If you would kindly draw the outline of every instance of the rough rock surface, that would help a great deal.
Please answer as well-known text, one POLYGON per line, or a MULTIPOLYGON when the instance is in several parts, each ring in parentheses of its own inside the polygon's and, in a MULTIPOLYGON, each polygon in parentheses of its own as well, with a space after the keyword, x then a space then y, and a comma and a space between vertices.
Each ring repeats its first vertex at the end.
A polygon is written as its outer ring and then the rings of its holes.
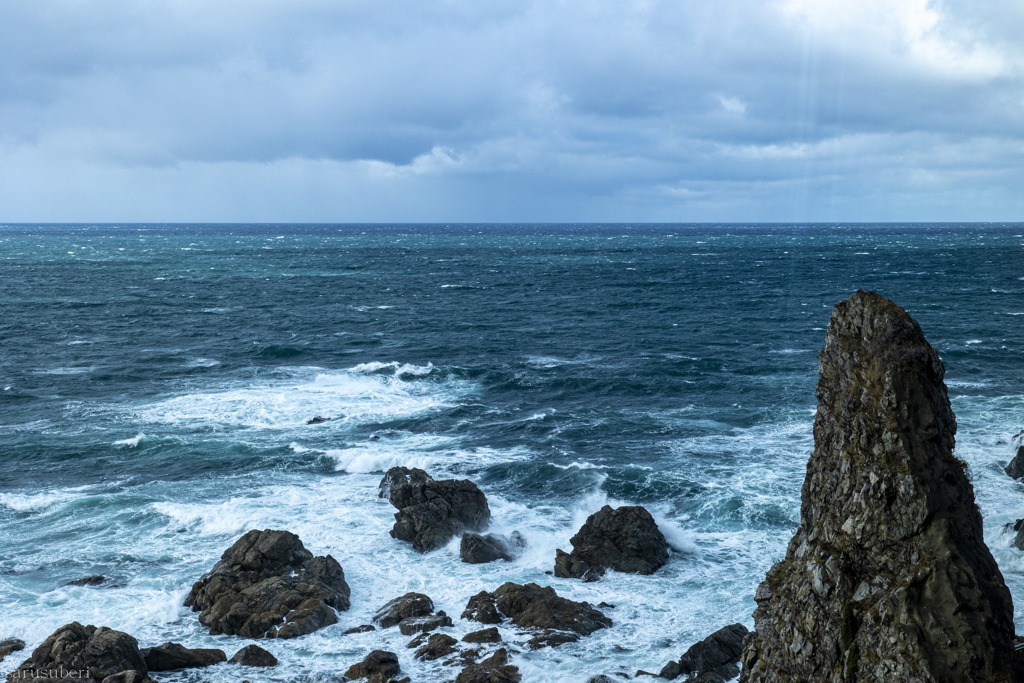
POLYGON ((190 668, 199 668, 209 666, 226 661, 226 654, 220 649, 189 649, 177 643, 168 642, 156 647, 141 649, 140 653, 145 661, 149 672, 167 671, 190 668))
POLYGON ((102 683, 154 683, 153 679, 149 678, 146 674, 136 670, 127 670, 107 677, 102 680, 102 683))
POLYGON ((263 667, 271 667, 275 666, 279 663, 277 659, 273 654, 262 648, 256 645, 251 644, 242 648, 231 657, 228 663, 246 666, 263 667))
POLYGON ((65 584, 65 586, 70 587, 96 586, 101 584, 106 580, 104 576, 100 575, 95 575, 74 580, 65 584))
POLYGON ((398 624, 400 632, 406 636, 412 635, 419 632, 429 632, 444 627, 452 627, 453 623, 450 617, 442 610, 435 615, 416 617, 412 617, 404 619, 398 624))
POLYGON ((499 559, 511 561, 520 555, 525 545, 525 541, 518 531, 513 531, 508 537, 494 534, 483 535, 470 532, 464 533, 460 544, 460 558, 462 562, 473 564, 488 563, 499 559))
POLYGON ((742 653, 744 637, 750 632, 744 625, 738 623, 721 628, 700 642, 691 646, 677 662, 670 662, 660 672, 660 677, 672 680, 682 675, 696 674, 701 675, 713 673, 716 678, 726 681, 736 677, 740 673, 739 660, 742 653))
POLYGON ((10 639, 6 640, 0 641, 0 661, 2 661, 6 656, 12 652, 23 650, 25 647, 24 641, 17 639, 10 639))
POLYGON ((401 670, 397 654, 388 651, 374 650, 362 661, 349 667, 344 675, 347 680, 354 680, 362 678, 371 678, 378 676, 385 680, 398 674, 401 670))
POLYGON ((366 624, 348 629, 342 632, 342 636, 368 632, 375 631, 376 627, 372 625, 366 624))
MULTIPOLYGON (((1015 455, 1004 469, 1011 478, 1019 480, 1024 479, 1024 443, 1017 446, 1015 455)), ((1015 441, 1019 440, 1016 436, 1015 441)))
POLYGON ((148 667, 139 650, 136 639, 127 634, 104 627, 83 626, 76 621, 62 627, 49 636, 13 674, 14 678, 54 678, 50 671, 58 671, 58 678, 99 681, 126 671, 136 671, 145 679, 148 675, 148 667))
POLYGON ((664 565, 668 559, 668 543, 650 513, 642 506, 624 506, 614 509, 607 505, 591 515, 570 541, 574 550, 567 554, 560 550, 556 551, 555 576, 563 578, 577 578, 590 579, 608 569, 628 573, 651 574, 664 565))
POLYGON ((425 643, 417 649, 414 655, 416 658, 424 661, 432 661, 453 653, 457 650, 457 640, 449 635, 439 633, 431 635, 425 643))
POLYGON ((496 627, 493 627, 471 632, 465 635, 462 639, 463 642, 474 643, 492 643, 501 642, 501 635, 496 627))
POLYGON ((561 631, 569 631, 579 636, 586 636, 597 630, 612 626, 611 620, 586 602, 575 602, 558 596, 553 588, 530 583, 523 585, 507 582, 493 592, 482 592, 470 598, 462 617, 487 624, 499 624, 508 617, 514 625, 524 628, 534 628, 561 631))
POLYGON ((490 523, 490 512, 484 493, 470 480, 433 480, 422 469, 392 468, 385 476, 380 485, 380 496, 387 495, 389 500, 399 511, 395 515, 395 524, 390 533, 393 538, 411 542, 415 551, 426 552, 444 546, 456 535, 464 531, 483 531, 490 523))
POLYGON ((506 649, 502 648, 497 650, 494 654, 477 664, 469 665, 460 672, 455 680, 455 683, 520 683, 522 678, 517 667, 508 664, 508 655, 506 649))
POLYGON ((943 381, 944 367, 917 324, 900 306, 872 292, 860 291, 834 308, 819 361, 818 408, 814 426, 814 444, 801 494, 801 523, 782 560, 774 566, 756 592, 755 632, 744 643, 742 680, 754 683, 811 681, 930 682, 966 683, 1012 681, 1013 610, 1010 594, 982 536, 982 520, 964 464, 952 455, 956 425, 943 381))
POLYGON ((350 591, 341 566, 332 556, 313 557, 296 535, 287 531, 251 530, 226 551, 210 572, 195 583, 184 604, 199 612, 199 622, 210 628, 210 635, 230 634, 251 638, 291 638, 307 634, 337 622, 336 610, 348 610, 350 591))
POLYGON ((391 600, 387 603, 374 614, 372 620, 383 628, 388 628, 397 625, 405 619, 429 616, 433 613, 433 603, 428 595, 412 592, 391 600))

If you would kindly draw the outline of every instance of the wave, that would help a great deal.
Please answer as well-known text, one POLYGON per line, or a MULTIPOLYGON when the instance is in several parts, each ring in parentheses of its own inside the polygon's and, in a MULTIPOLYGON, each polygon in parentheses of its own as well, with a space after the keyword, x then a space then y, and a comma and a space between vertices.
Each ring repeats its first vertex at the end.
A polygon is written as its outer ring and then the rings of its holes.
POLYGON ((112 446, 121 446, 131 448, 138 447, 141 441, 146 438, 146 434, 141 432, 134 437, 120 440, 113 442, 112 446))

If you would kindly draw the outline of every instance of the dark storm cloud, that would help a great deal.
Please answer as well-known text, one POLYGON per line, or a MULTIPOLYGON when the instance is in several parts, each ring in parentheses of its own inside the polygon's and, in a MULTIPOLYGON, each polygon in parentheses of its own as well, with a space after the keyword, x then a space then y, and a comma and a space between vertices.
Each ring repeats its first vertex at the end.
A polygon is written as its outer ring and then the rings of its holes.
POLYGON ((566 2, 277 2, 122 1, 101 3, 43 0, 0 4, 0 220, 571 220, 1020 219, 1024 152, 1024 61, 1019 41, 1024 15, 1018 4, 871 0, 851 5, 834 0, 566 2))

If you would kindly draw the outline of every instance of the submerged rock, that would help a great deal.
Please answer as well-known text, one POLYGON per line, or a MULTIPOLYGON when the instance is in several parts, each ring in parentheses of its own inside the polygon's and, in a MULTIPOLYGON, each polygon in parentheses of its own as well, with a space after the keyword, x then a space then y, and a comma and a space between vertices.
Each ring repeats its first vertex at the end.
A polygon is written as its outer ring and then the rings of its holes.
POLYGON ((335 610, 347 610, 350 606, 350 590, 341 567, 331 555, 313 557, 296 535, 287 531, 253 530, 248 532, 223 554, 211 571, 195 583, 184 604, 199 612, 199 622, 210 628, 210 635, 230 634, 251 638, 291 638, 307 634, 338 622, 335 610))
POLYGON ((983 539, 982 521, 965 464, 952 456, 956 426, 943 380, 944 366, 916 323, 900 306, 872 292, 860 291, 834 308, 819 361, 818 408, 814 426, 814 444, 801 494, 801 523, 782 560, 773 566, 756 592, 755 633, 747 637, 742 657, 742 680, 754 683, 813 681, 900 681, 977 683, 1012 680, 1013 607, 1002 576, 983 539))
POLYGON ((9 654, 13 652, 22 650, 26 647, 24 641, 17 639, 10 639, 6 640, 0 641, 0 662, 9 654))
POLYGON ((501 647, 493 654, 479 663, 470 665, 464 668, 455 679, 455 683, 520 683, 522 678, 518 668, 509 664, 507 650, 501 647))
POLYGON ((256 645, 248 645, 237 652, 230 658, 229 663, 246 666, 261 667, 272 667, 277 666, 279 662, 273 654, 262 648, 256 645))
POLYGON ((388 651, 374 650, 362 661, 351 666, 344 675, 346 680, 354 680, 364 678, 372 678, 378 675, 382 682, 400 673, 401 669, 397 654, 388 651))
POLYGON ((747 628, 741 624, 732 624, 718 630, 700 642, 690 647, 678 661, 667 664, 660 672, 660 677, 672 680, 682 675, 703 675, 709 681, 717 678, 726 681, 734 678, 740 673, 739 662, 743 647, 744 638, 749 632, 747 628))
POLYGON ((312 418, 305 423, 308 425, 314 425, 323 423, 334 419, 330 417, 323 417, 318 415, 312 418))
POLYGON ((376 627, 373 625, 365 624, 348 629, 343 631, 341 635, 349 635, 375 631, 376 627))
POLYGON ((209 666, 226 661, 226 654, 220 649, 189 649, 177 643, 168 642, 156 647, 142 649, 140 653, 144 659, 150 672, 167 671, 190 668, 199 668, 209 666))
POLYGON ((575 602, 558 596, 553 588, 530 583, 523 585, 507 582, 493 592, 482 592, 470 598, 462 618, 489 624, 497 624, 508 618, 514 625, 524 628, 534 628, 546 631, 538 637, 538 646, 560 644, 550 631, 571 632, 576 637, 568 636, 560 642, 568 642, 582 636, 589 635, 595 631, 612 626, 611 620, 586 602, 575 602))
POLYGON ((591 515, 572 539, 573 552, 567 553, 559 549, 556 553, 555 576, 563 578, 581 578, 585 580, 593 580, 607 569, 628 573, 651 574, 668 561, 668 543, 650 513, 642 506, 624 506, 614 509, 607 505, 591 515))
POLYGON ((380 484, 380 496, 387 495, 389 500, 399 511, 395 514, 395 524, 389 535, 396 539, 411 542, 417 552, 427 552, 443 546, 457 534, 466 531, 483 531, 490 523, 490 513, 485 496, 475 484, 468 480, 433 480, 421 469, 391 468, 380 484))
POLYGON ((12 680, 34 678, 69 678, 98 682, 124 672, 136 672, 133 678, 144 680, 148 679, 148 667, 139 650, 137 640, 128 634, 103 627, 83 626, 76 621, 62 627, 49 636, 16 671, 11 674, 12 680), (56 676, 50 675, 50 671, 63 672, 56 676))
POLYGON ((460 558, 462 562, 474 564, 487 563, 500 559, 508 561, 512 561, 521 554, 522 550, 525 546, 525 541, 518 531, 513 531, 509 537, 493 534, 482 535, 477 533, 467 532, 463 534, 460 546, 460 558))
POLYGON ((66 587, 71 587, 94 586, 102 584, 107 579, 101 575, 96 575, 71 581, 65 584, 66 587))

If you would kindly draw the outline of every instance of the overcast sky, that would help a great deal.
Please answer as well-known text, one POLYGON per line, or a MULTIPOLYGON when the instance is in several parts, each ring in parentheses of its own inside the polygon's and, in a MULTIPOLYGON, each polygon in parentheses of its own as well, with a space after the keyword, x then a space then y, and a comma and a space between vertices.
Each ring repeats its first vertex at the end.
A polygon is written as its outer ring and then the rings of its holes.
POLYGON ((765 0, 13 0, 0 3, 0 221, 421 222, 468 221, 903 221, 1024 220, 1024 6, 1020 0, 765 0))

